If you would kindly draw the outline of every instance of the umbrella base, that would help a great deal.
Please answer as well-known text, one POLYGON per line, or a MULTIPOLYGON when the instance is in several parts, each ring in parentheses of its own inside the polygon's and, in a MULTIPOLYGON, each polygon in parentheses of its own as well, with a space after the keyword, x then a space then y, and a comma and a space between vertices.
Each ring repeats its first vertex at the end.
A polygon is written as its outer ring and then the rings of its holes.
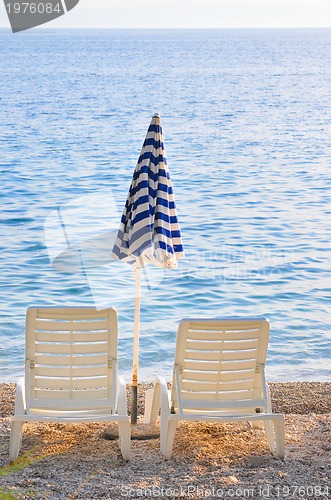
MULTIPOLYGON (((131 440, 147 440, 158 439, 160 436, 160 434, 157 427, 144 424, 137 424, 135 425, 131 425, 131 440)), ((115 427, 107 427, 102 434, 102 438, 108 440, 115 440, 119 438, 118 432, 115 427)))

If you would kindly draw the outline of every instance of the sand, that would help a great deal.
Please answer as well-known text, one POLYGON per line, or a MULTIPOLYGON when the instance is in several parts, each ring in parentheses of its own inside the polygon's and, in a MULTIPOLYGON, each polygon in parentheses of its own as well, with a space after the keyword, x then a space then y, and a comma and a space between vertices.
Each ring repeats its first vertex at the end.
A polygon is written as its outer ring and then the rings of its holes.
MULTIPOLYGON (((331 383, 323 382, 270 383, 274 411, 284 413, 286 421, 286 451, 285 460, 276 459, 269 452, 263 429, 252 429, 247 423, 227 424, 184 423, 177 428, 172 460, 164 461, 159 450, 159 439, 143 440, 132 439, 132 460, 126 463, 121 457, 117 440, 107 440, 103 438, 105 424, 26 424, 20 456, 12 465, 8 461, 8 453, 10 430, 10 417, 14 408, 14 384, 1 384, 0 427, 0 499, 43 499, 52 500, 73 499, 88 500, 132 498, 189 498, 193 499, 210 498, 279 498, 312 499, 331 498, 331 383)), ((138 425, 132 428, 134 436, 142 432, 157 433, 158 427, 146 430, 139 417, 138 425)), ((151 384, 140 384, 138 415, 143 414, 143 398, 145 390, 151 384)))

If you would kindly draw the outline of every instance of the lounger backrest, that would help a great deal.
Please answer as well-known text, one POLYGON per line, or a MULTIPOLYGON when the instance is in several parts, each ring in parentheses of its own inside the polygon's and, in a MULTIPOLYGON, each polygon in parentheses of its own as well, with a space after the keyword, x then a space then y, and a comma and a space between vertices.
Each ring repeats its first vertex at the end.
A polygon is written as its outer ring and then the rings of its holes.
POLYGON ((178 330, 171 400, 173 407, 181 412, 188 410, 220 410, 261 407, 265 403, 262 387, 269 335, 269 322, 265 319, 189 319, 181 321, 178 330))
POLYGON ((88 307, 49 308, 29 308, 26 317, 26 363, 25 372, 27 405, 28 411, 39 408, 46 408, 60 410, 69 410, 111 408, 114 412, 116 405, 117 347, 118 330, 117 315, 115 309, 106 309, 98 311, 94 308, 88 307))

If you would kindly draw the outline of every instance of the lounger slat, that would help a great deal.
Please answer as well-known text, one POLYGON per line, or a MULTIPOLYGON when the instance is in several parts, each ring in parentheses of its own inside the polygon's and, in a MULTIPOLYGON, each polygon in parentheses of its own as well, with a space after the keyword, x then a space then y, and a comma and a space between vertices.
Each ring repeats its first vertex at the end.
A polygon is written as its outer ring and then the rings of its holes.
POLYGON ((108 354, 103 354, 91 355, 90 353, 86 355, 68 356, 70 355, 49 355, 37 354, 35 359, 35 363, 40 365, 59 366, 71 366, 94 365, 103 364, 108 362, 108 354))
MULTIPOLYGON (((222 382, 226 382, 232 380, 236 381, 237 380, 249 380, 255 377, 255 370, 240 370, 236 369, 238 370, 222 371, 217 372, 219 377, 222 382)), ((209 372, 216 373, 212 370, 202 369, 204 368, 199 369, 196 365, 192 364, 185 363, 183 373, 186 377, 186 372, 190 373, 192 371, 193 373, 199 371, 202 375, 204 372, 209 373, 209 372)))
POLYGON ((250 379, 252 380, 240 380, 236 382, 226 383, 226 382, 218 384, 218 389, 217 389, 219 393, 222 393, 222 398, 223 396, 226 398, 225 394, 230 392, 237 391, 246 390, 251 391, 254 387, 254 380, 250 379))
POLYGON ((211 350, 211 351, 215 350, 219 352, 219 351, 222 346, 222 342, 218 340, 212 341, 208 340, 204 341, 193 341, 189 339, 188 340, 187 345, 187 349, 192 350, 203 350, 201 351, 207 350, 211 350))
MULTIPOLYGON (((219 361, 210 363, 210 367, 218 365, 218 369, 221 370, 225 377, 227 373, 236 372, 241 371, 243 372, 247 370, 251 370, 255 372, 256 366, 256 361, 251 359, 246 361, 241 360, 239 361, 224 361, 221 367, 219 361)), ((197 361, 193 360, 185 361, 185 367, 191 366, 188 364, 193 362, 193 366, 197 361)), ((196 359, 201 359, 200 357, 196 359)))
POLYGON ((71 308, 73 307, 64 308, 52 307, 46 308, 38 308, 37 312, 37 316, 36 320, 44 319, 47 320, 52 320, 56 319, 63 320, 105 320, 108 314, 106 309, 102 310, 97 310, 90 307, 79 307, 71 308))
POLYGON ((70 342, 72 339, 72 335, 75 342, 94 342, 107 341, 108 337, 108 333, 105 331, 92 332, 84 333, 77 333, 75 332, 72 334, 65 332, 61 332, 57 333, 53 332, 52 333, 48 332, 42 332, 38 331, 36 334, 36 342, 70 342))
POLYGON ((247 380, 242 380, 235 382, 236 381, 227 382, 229 383, 224 382, 220 384, 220 391, 224 393, 224 394, 228 392, 242 390, 250 390, 254 389, 254 385, 255 381, 254 379, 251 379, 247 380))
POLYGON ((36 376, 43 377, 57 377, 55 376, 68 377, 72 376, 75 377, 81 377, 88 376, 86 377, 99 376, 106 376, 108 372, 108 365, 102 365, 100 366, 95 366, 73 367, 58 367, 40 366, 36 366, 35 371, 36 376))
POLYGON ((88 332, 92 331, 107 330, 107 320, 93 321, 56 321, 48 320, 50 321, 40 320, 36 319, 36 330, 47 331, 59 331, 57 332, 66 331, 88 331, 88 332))
POLYGON ((221 378, 229 376, 230 380, 234 377, 236 377, 236 372, 238 372, 238 377, 249 378, 254 374, 255 370, 255 363, 251 362, 252 368, 246 368, 241 369, 236 363, 235 367, 231 370, 227 362, 227 368, 220 365, 220 361, 212 361, 214 362, 191 360, 186 360, 183 365, 184 370, 211 371, 216 371, 221 373, 221 378))
POLYGON ((258 339, 254 339, 236 340, 231 339, 223 342, 223 348, 226 350, 242 350, 253 349, 257 350, 259 344, 259 340, 258 339))
POLYGON ((215 400, 211 398, 206 394, 204 398, 198 399, 191 399, 193 398, 183 400, 184 409, 194 409, 192 408, 203 410, 229 409, 254 408, 258 408, 264 405, 262 399, 254 399, 238 400, 235 398, 232 400, 215 400))
POLYGON ((246 379, 241 378, 237 381, 227 382, 219 379, 219 373, 215 373, 201 372, 198 375, 197 372, 183 372, 183 382, 192 382, 190 383, 199 382, 216 382, 218 385, 220 391, 233 391, 241 389, 252 389, 254 382, 254 378, 246 379))
POLYGON ((255 370, 256 366, 254 363, 254 369, 252 369, 246 370, 248 369, 239 370, 221 371, 220 374, 221 381, 232 381, 243 380, 243 381, 247 380, 251 380, 255 378, 255 370))
POLYGON ((74 332, 83 332, 85 331, 90 332, 99 331, 103 331, 107 330, 108 325, 106 320, 102 320, 98 321, 86 321, 82 322, 80 321, 76 321, 72 322, 72 328, 74 332))
MULTIPOLYGON (((226 359, 225 355, 228 353, 234 353, 238 352, 242 356, 242 353, 253 354, 256 356, 257 350, 257 343, 245 343, 245 346, 241 345, 241 342, 236 343, 232 342, 227 343, 218 341, 213 342, 205 341, 204 342, 188 341, 186 345, 186 352, 195 351, 205 351, 212 352, 216 351, 220 354, 218 359, 226 359)), ((243 359, 241 356, 239 359, 243 359)))
POLYGON ((61 408, 61 400, 63 400, 63 408, 67 409, 70 407, 82 407, 86 408, 89 404, 93 406, 93 401, 97 402, 100 399, 105 399, 109 397, 108 389, 104 388, 100 390, 79 390, 75 391, 55 390, 49 390, 35 389, 35 397, 31 401, 31 406, 38 408, 51 406, 57 408, 61 408), (52 400, 56 400, 56 403, 52 404, 52 400), (81 400, 82 404, 78 404, 79 400, 81 400), (68 404, 68 400, 70 400, 70 404, 68 404), (73 403, 73 401, 77 401, 77 403, 73 403))
POLYGON ((222 367, 222 372, 237 371, 239 370, 256 369, 256 360, 254 359, 248 359, 246 360, 223 360, 222 367))
MULTIPOLYGON (((107 343, 101 342, 99 343, 73 343, 71 347, 73 354, 85 354, 98 353, 104 353, 107 349, 107 343)), ((68 353, 68 345, 64 343, 53 344, 41 343, 37 343, 35 348, 36 353, 51 354, 64 354, 68 353)))
POLYGON ((228 320, 221 325, 219 321, 215 320, 208 320, 195 322, 194 320, 190 322, 189 327, 189 331, 209 331, 228 332, 235 331, 239 332, 244 330, 251 331, 260 331, 260 320, 255 321, 253 320, 249 321, 243 320, 244 321, 232 320, 228 320))
POLYGON ((186 350, 185 355, 185 360, 188 360, 203 361, 203 360, 211 362, 220 362, 220 352, 218 351, 205 352, 203 351, 192 351, 186 350))
POLYGON ((215 371, 206 371, 188 370, 184 370, 183 373, 183 380, 189 381, 190 380, 195 381, 193 380, 206 381, 218 381, 219 377, 219 372, 215 371))
POLYGON ((43 389, 63 389, 65 390, 69 388, 73 390, 78 389, 86 389, 103 388, 107 386, 108 381, 108 377, 90 378, 80 378, 72 379, 63 377, 61 378, 54 378, 36 377, 35 382, 35 387, 43 389))
POLYGON ((196 391, 210 391, 217 392, 218 388, 218 384, 215 382, 203 382, 197 381, 191 382, 185 381, 183 380, 181 385, 182 391, 186 391, 189 393, 196 391))
POLYGON ((225 402, 236 401, 253 400, 254 392, 249 390, 237 391, 229 392, 231 391, 226 391, 221 393, 217 391, 196 392, 196 394, 191 391, 186 391, 182 390, 182 396, 184 405, 185 407, 185 400, 195 400, 200 401, 198 400, 205 401, 209 400, 212 401, 223 401, 225 402))
POLYGON ((241 332, 235 331, 227 332, 217 331, 211 330, 213 331, 198 331, 194 330, 194 331, 189 330, 188 335, 188 340, 221 340, 255 340, 259 337, 255 330, 251 331, 239 331, 241 332))
POLYGON ((245 350, 233 350, 235 351, 229 350, 224 350, 222 354, 222 362, 231 361, 239 360, 237 361, 246 360, 256 360, 257 353, 257 349, 249 349, 245 350))
POLYGON ((186 359, 197 360, 205 360, 216 361, 218 358, 220 361, 239 360, 237 361, 244 360, 250 360, 256 358, 256 353, 257 353, 256 349, 240 351, 222 351, 220 354, 220 351, 196 351, 187 349, 185 357, 186 359))
POLYGON ((220 367, 219 364, 219 360, 214 361, 210 360, 201 361, 191 360, 184 359, 183 364, 183 368, 184 370, 188 370, 211 371, 218 371, 220 367))

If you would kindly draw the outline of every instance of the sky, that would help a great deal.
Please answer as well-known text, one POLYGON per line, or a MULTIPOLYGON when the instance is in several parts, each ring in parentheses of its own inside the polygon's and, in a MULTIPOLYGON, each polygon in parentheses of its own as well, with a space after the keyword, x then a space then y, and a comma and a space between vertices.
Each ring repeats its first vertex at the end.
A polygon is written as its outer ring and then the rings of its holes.
MULTIPOLYGON (((48 28, 116 28, 251 28, 274 27, 331 27, 331 0, 80 0, 79 4, 65 15, 46 24, 48 28)), ((9 27, 9 24, 3 1, 0 0, 0 27, 9 27)))

